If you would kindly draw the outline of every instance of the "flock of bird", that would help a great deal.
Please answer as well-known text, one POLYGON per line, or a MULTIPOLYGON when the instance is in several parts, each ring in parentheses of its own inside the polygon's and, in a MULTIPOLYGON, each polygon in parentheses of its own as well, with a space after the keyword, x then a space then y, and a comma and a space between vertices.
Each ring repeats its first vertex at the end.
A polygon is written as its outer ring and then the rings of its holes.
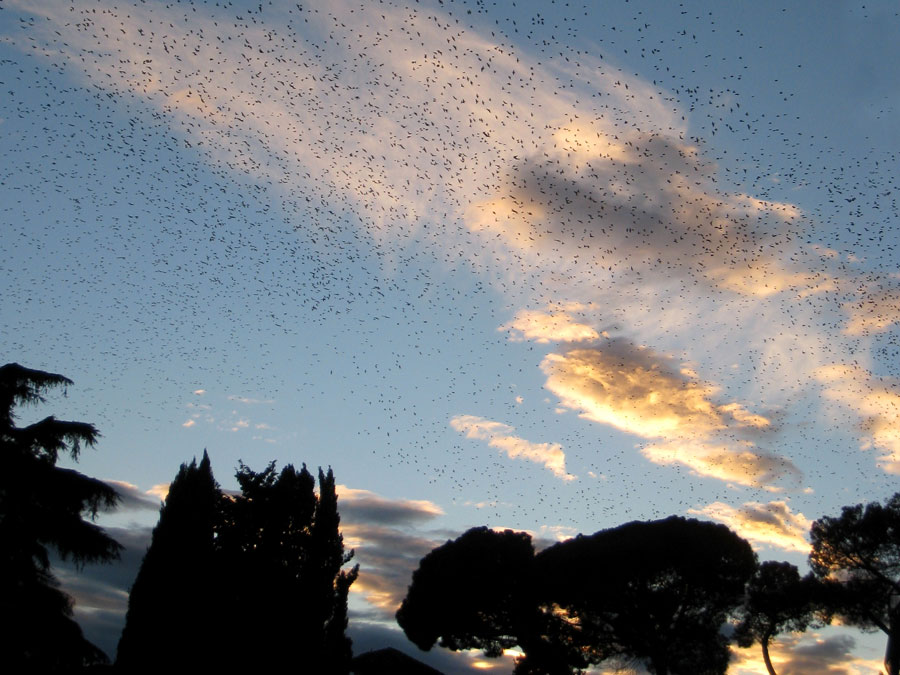
MULTIPOLYGON (((871 428, 898 428, 900 417, 865 396, 898 397, 895 154, 873 148, 852 157, 839 142, 799 130, 794 86, 807 63, 786 64, 769 85, 781 109, 747 94, 766 73, 749 59, 751 39, 701 3, 684 3, 667 23, 622 1, 608 22, 597 20, 598 7, 557 3, 513 8, 505 14, 483 2, 188 3, 12 2, 0 6, 3 154, 4 342, 24 363, 37 344, 44 355, 132 393, 97 422, 133 415, 150 432, 182 404, 170 396, 213 381, 271 395, 287 389, 340 401, 367 431, 367 461, 387 463, 468 499, 516 505, 504 514, 519 522, 577 510, 584 520, 601 520, 647 487, 619 480, 607 499, 583 481, 561 489, 552 474, 524 488, 516 485, 523 464, 460 436, 447 448, 449 413, 494 417, 533 441, 561 441, 573 473, 663 476, 702 471, 682 457, 659 472, 630 447, 659 440, 641 436, 598 450, 598 426, 562 423, 577 413, 597 422, 590 401, 623 415, 630 404, 608 390, 582 404, 544 392, 541 364, 551 351, 564 358, 578 348, 602 354, 615 336, 656 359, 655 366, 622 360, 621 371, 666 373, 675 386, 707 392, 708 404, 772 418, 769 433, 731 421, 703 440, 777 455, 815 480, 822 405, 842 432, 858 425, 873 454, 840 453, 859 466, 853 476, 870 476, 879 456, 889 463, 900 451, 871 428), (496 331, 526 309, 592 326, 598 337, 589 343, 510 343, 510 331, 496 331), (859 366, 860 396, 841 395, 821 370, 836 364, 859 366), (778 425, 798 424, 808 439, 776 452, 778 425)), ((697 500, 692 493, 671 499, 690 508, 697 500)))

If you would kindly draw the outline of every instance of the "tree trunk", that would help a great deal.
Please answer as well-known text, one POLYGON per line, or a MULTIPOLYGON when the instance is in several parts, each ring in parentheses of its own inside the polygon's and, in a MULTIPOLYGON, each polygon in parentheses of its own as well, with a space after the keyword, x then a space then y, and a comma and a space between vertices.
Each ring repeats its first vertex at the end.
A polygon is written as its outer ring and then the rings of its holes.
POLYGON ((900 675, 900 603, 899 605, 889 610, 889 626, 888 639, 884 663, 887 675, 900 675))
POLYGON ((775 671, 771 662, 768 647, 770 636, 765 635, 761 641, 762 651, 765 665, 769 674, 770 675, 777 675, 776 671, 775 671))

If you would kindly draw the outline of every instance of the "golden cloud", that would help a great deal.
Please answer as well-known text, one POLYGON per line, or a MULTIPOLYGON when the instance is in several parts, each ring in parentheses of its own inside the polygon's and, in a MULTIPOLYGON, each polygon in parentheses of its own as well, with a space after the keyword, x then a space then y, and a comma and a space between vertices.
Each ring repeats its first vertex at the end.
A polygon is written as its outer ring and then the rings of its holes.
POLYGON ((499 327, 499 331, 517 332, 509 338, 514 341, 529 340, 534 340, 540 343, 589 341, 599 338, 600 334, 593 328, 586 324, 577 322, 569 312, 562 310, 541 311, 537 310, 519 310, 513 320, 499 327))
POLYGON ((700 509, 689 509, 690 513, 704 516, 723 523, 756 546, 767 546, 806 554, 811 549, 807 537, 812 522, 801 513, 793 513, 785 501, 773 501, 768 503, 748 502, 737 508, 721 502, 715 502, 700 509))
POLYGON ((797 485, 802 474, 790 460, 758 448, 748 441, 727 445, 695 440, 676 440, 648 445, 640 451, 648 460, 661 465, 684 465, 691 469, 695 474, 752 487, 764 487, 773 491, 780 490, 772 484, 786 480, 797 485))
POLYGON ((645 438, 697 437, 705 438, 724 429, 748 427, 765 430, 771 422, 763 416, 751 414, 739 403, 717 405, 710 399, 717 389, 688 378, 672 369, 667 361, 650 350, 633 345, 621 340, 609 340, 603 348, 575 349, 563 355, 551 353, 542 361, 541 368, 547 376, 546 387, 559 397, 563 406, 580 412, 581 416, 645 438))
POLYGON ((502 423, 471 415, 460 415, 451 419, 450 424, 455 430, 465 434, 469 438, 487 441, 489 446, 499 449, 514 459, 519 458, 543 465, 561 479, 568 481, 577 478, 567 472, 565 466, 565 455, 561 445, 557 443, 535 443, 513 435, 514 428, 502 423))
POLYGON ((758 448, 751 438, 772 429, 771 421, 764 416, 750 412, 739 402, 720 404, 713 401, 718 388, 698 381, 688 367, 676 368, 672 362, 649 349, 621 340, 607 340, 602 347, 573 349, 563 355, 552 353, 546 356, 540 367, 547 376, 545 387, 558 396, 563 407, 577 411, 583 418, 655 441, 640 451, 649 460, 658 464, 687 466, 696 474, 751 486, 768 486, 782 479, 798 480, 800 472, 789 460, 758 448))

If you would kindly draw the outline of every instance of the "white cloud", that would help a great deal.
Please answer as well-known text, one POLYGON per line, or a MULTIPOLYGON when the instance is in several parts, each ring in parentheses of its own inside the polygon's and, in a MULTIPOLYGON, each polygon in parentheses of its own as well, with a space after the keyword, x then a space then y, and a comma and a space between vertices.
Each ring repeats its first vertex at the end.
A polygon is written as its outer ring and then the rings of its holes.
POLYGON ((513 459, 520 458, 543 465, 557 476, 566 481, 577 478, 565 471, 565 455, 560 443, 535 443, 513 435, 515 429, 508 425, 471 415, 460 415, 451 419, 450 424, 456 430, 465 434, 469 438, 487 441, 489 446, 499 449, 513 459))
POLYGON ((873 449, 882 452, 877 461, 886 472, 900 475, 900 379, 888 377, 878 377, 855 364, 851 365, 835 365, 819 368, 815 374, 824 388, 824 396, 847 407, 859 417, 859 429, 862 449, 873 449))

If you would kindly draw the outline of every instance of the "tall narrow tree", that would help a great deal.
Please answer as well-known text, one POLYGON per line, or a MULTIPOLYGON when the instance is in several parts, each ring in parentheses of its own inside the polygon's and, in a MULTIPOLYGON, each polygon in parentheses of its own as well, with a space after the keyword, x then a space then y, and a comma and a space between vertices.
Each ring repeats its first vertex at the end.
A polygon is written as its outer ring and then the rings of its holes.
POLYGON ((219 639, 221 613, 217 604, 220 588, 217 578, 218 568, 214 559, 214 533, 217 523, 218 503, 222 496, 211 470, 209 458, 205 450, 201 461, 182 464, 170 487, 149 547, 130 593, 126 623, 118 646, 117 665, 128 672, 158 672, 175 664, 186 669, 200 668, 209 665, 219 639))
POLYGON ((55 466, 61 453, 77 460, 82 446, 93 446, 100 434, 92 424, 59 420, 51 416, 24 427, 16 427, 16 406, 43 403, 46 390, 72 385, 72 381, 62 375, 26 368, 14 362, 0 367, 0 457, 5 465, 0 475, 0 609, 7 627, 0 635, 0 646, 8 672, 53 672, 107 661, 105 654, 85 639, 72 617, 72 601, 60 588, 50 568, 49 548, 80 566, 88 562, 106 562, 118 557, 121 546, 92 521, 101 508, 113 508, 119 497, 109 485, 73 470, 55 466))

